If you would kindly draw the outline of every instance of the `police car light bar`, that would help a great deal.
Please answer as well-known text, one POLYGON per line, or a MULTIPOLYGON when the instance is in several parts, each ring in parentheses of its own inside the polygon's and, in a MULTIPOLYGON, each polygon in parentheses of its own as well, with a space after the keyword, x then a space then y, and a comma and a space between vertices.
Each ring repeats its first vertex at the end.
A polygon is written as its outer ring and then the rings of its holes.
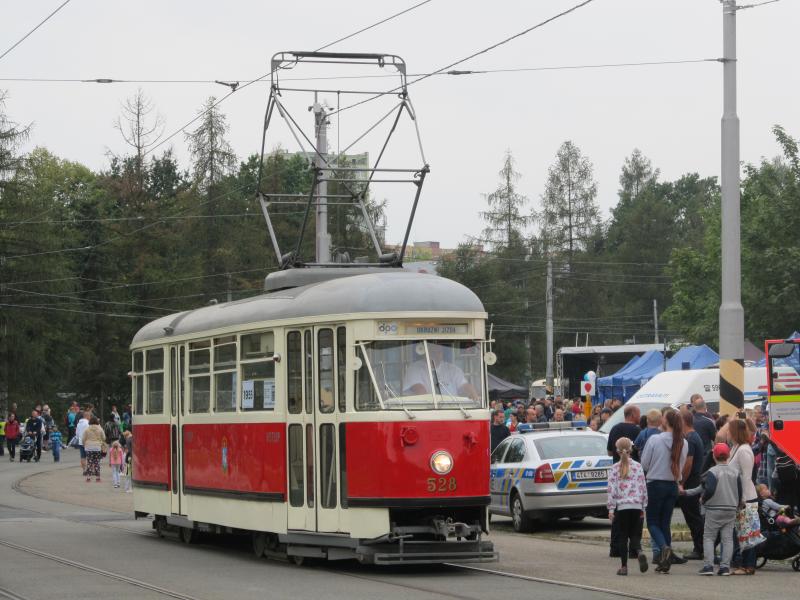
POLYGON ((585 429, 588 424, 584 421, 573 421, 571 422, 566 421, 562 422, 529 423, 522 423, 517 426, 517 431, 520 433, 542 431, 547 431, 571 429, 585 429))

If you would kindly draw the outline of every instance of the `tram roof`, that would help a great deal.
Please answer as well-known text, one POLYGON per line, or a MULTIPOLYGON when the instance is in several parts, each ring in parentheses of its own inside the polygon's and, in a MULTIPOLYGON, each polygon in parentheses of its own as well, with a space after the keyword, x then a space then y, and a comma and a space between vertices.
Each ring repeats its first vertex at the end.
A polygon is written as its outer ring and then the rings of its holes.
POLYGON ((435 312, 460 312, 485 313, 484 308, 479 298, 468 288, 454 281, 437 276, 403 271, 395 271, 355 275, 329 280, 226 303, 221 303, 165 316, 149 323, 139 330, 133 340, 133 345, 154 340, 235 326, 274 320, 360 313, 435 312))

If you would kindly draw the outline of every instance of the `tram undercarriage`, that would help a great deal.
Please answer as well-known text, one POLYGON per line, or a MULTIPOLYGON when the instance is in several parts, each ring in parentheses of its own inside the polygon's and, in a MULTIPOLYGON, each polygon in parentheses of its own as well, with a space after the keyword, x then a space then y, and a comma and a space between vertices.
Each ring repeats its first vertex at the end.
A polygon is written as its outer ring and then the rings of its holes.
MULTIPOLYGON (((420 516, 417 510, 393 512, 392 530, 388 534, 372 539, 356 539, 344 534, 339 534, 292 531, 283 534, 239 529, 195 521, 179 516, 155 516, 151 525, 160 537, 175 537, 186 543, 195 543, 200 533, 213 534, 250 535, 256 556, 293 561, 300 565, 305 558, 332 560, 355 560, 363 564, 431 564, 447 562, 495 562, 498 557, 491 542, 482 539, 485 529, 485 508, 461 509, 481 516, 480 520, 469 523, 454 520, 452 516, 432 514, 411 524, 411 515, 420 516)), ((149 516, 137 512, 137 517, 149 516)))

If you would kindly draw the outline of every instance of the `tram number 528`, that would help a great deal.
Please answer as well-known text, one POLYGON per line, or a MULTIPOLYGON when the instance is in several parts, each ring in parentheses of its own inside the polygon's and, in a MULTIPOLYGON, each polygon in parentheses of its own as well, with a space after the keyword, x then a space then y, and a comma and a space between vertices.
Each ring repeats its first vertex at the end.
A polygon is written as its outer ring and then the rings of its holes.
POLYGON ((427 491, 432 493, 437 492, 455 491, 457 489, 457 485, 455 477, 439 478, 432 477, 427 479, 427 491))

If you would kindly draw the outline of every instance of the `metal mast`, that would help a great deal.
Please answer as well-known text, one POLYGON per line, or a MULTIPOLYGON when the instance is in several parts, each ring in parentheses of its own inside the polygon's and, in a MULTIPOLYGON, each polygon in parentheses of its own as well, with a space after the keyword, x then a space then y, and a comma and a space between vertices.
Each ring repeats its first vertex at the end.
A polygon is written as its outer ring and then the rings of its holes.
POLYGON ((553 368, 553 290, 552 267, 552 261, 548 259, 547 268, 546 295, 546 387, 552 390, 554 385, 553 368))
MULTIPOLYGON (((330 237, 328 233, 327 188, 327 177, 322 175, 317 185, 316 226, 316 263, 330 263, 330 237)), ((323 174, 327 157, 327 116, 324 106, 318 102, 317 96, 315 92, 315 101, 312 107, 315 121, 316 147, 315 165, 323 174)))
POLYGON ((721 303, 719 312, 720 374, 720 413, 732 415, 743 409, 744 369, 743 355, 744 349, 744 313, 741 301, 740 196, 740 143, 739 120, 737 115, 736 52, 736 0, 722 0, 723 16, 723 66, 724 110, 721 125, 721 182, 722 192, 721 215, 721 303))

